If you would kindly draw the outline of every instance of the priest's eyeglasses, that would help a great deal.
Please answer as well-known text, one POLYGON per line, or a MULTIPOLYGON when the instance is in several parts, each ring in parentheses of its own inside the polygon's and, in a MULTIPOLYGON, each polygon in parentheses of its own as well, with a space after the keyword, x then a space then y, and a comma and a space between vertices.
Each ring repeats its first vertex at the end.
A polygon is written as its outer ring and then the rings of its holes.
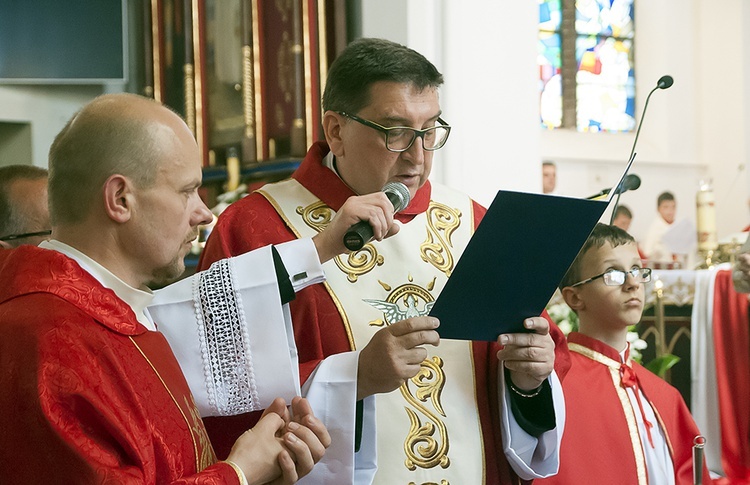
POLYGON ((386 147, 390 152, 403 152, 409 149, 413 144, 417 137, 422 138, 423 148, 427 151, 434 151, 443 147, 447 141, 451 128, 445 121, 440 118, 437 119, 438 125, 423 130, 419 130, 414 128, 398 126, 394 127, 386 127, 379 124, 342 111, 337 111, 337 113, 357 122, 381 132, 385 135, 386 147))
POLYGON ((628 275, 632 276, 637 283, 645 283, 651 281, 651 268, 641 268, 635 267, 630 270, 626 271, 611 269, 603 273, 571 285, 571 287, 579 286, 588 283, 602 277, 606 286, 621 286, 625 284, 628 275))
POLYGON ((43 231, 33 232, 31 233, 13 234, 0 237, 0 241, 7 241, 21 239, 26 238, 43 236, 47 236, 51 235, 52 231, 50 230, 43 231))

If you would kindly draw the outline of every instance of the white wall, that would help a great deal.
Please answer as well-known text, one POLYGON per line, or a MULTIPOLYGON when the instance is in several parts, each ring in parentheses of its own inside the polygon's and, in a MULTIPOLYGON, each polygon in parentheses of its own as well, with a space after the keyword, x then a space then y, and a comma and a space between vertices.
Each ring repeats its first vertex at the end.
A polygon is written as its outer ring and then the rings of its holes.
MULTIPOLYGON (((46 167, 48 150, 51 143, 56 135, 78 109, 89 100, 102 93, 102 86, 66 86, 56 85, 34 86, 17 86, 5 85, 0 88, 0 122, 29 123, 31 127, 31 155, 32 165, 46 167)), ((8 165, 19 162, 4 159, 0 165, 8 165)))
MULTIPOLYGON (((389 38, 419 50, 435 63, 447 79, 441 95, 444 117, 454 126, 450 140, 437 159, 433 178, 464 190, 482 202, 488 203, 498 188, 527 191, 541 191, 541 159, 551 159, 558 163, 558 194, 585 197, 615 183, 627 160, 635 134, 588 134, 565 131, 545 131, 539 128, 536 53, 537 3, 531 2, 396 0, 363 0, 363 35, 389 38)), ((634 211, 633 234, 642 237, 655 214, 656 196, 666 189, 674 192, 678 202, 678 215, 695 221, 695 195, 700 179, 711 178, 716 192, 718 236, 738 231, 750 222, 747 205, 750 176, 745 168, 750 161, 750 139, 747 135, 750 101, 743 90, 750 70, 750 34, 742 27, 750 22, 750 2, 739 0, 635 0, 637 38, 635 48, 638 120, 648 94, 662 75, 669 74, 676 80, 673 88, 653 93, 636 151, 638 155, 632 171, 642 177, 642 188, 621 198, 634 211)))
MULTIPOLYGON (((127 24, 129 35, 125 53, 129 60, 128 71, 130 77, 129 84, 115 82, 90 85, 70 85, 58 84, 20 85, 0 84, 0 123, 28 123, 31 128, 30 160, 34 166, 47 167, 48 150, 54 138, 72 116, 85 104, 98 95, 127 91, 135 92, 138 77, 143 71, 135 56, 126 54, 138 52, 140 39, 134 34, 142 14, 139 2, 126 2, 128 19, 127 24)), ((16 160, 7 160, 7 156, 0 160, 0 166, 20 163, 16 160)), ((23 164, 28 161, 30 157, 24 157, 23 164)))

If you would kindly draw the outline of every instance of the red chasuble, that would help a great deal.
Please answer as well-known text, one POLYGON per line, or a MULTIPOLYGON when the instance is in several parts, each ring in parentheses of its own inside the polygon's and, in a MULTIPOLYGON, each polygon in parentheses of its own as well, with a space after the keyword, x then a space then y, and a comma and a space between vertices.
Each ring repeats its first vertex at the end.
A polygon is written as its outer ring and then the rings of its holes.
MULTIPOLYGON (((625 406, 631 407, 630 401, 623 402, 618 395, 609 366, 597 361, 597 355, 620 362, 620 356, 617 351, 598 340, 573 332, 568 337, 568 344, 578 344, 585 353, 580 353, 575 345, 570 346, 572 365, 563 383, 566 405, 566 420, 561 449, 559 473, 554 477, 535 481, 535 484, 580 484, 634 485, 647 483, 645 475, 638 471, 633 441, 649 443, 645 437, 642 441, 634 424, 629 427, 625 406)), ((660 426, 664 432, 672 458, 675 474, 675 484, 692 485, 692 440, 700 433, 681 396, 675 388, 634 361, 632 366, 642 391, 655 412, 660 426)), ((713 484, 704 461, 703 484, 713 484)))
POLYGON ((26 246, 0 252, 0 390, 0 481, 13 484, 54 483, 84 484, 95 483, 141 484, 172 483, 238 483, 238 476, 228 464, 215 462, 215 457, 184 377, 168 344, 160 332, 150 332, 138 322, 130 307, 68 257, 54 251, 26 246))
MULTIPOLYGON (((222 214, 201 256, 199 269, 204 269, 219 259, 240 254, 270 244, 277 244, 295 239, 295 235, 268 200, 258 193, 254 193, 234 203, 222 214)), ((301 380, 305 380, 322 360, 331 355, 352 350, 344 323, 335 303, 323 284, 317 284, 300 291, 290 305, 299 357, 301 380)), ((497 396, 497 347, 495 343, 473 342, 476 388, 481 390, 476 397, 484 442, 486 484, 517 483, 518 479, 510 468, 502 451, 497 396)), ((338 211, 346 200, 356 194, 340 180, 336 174, 321 163, 330 149, 321 141, 311 147, 301 165, 292 177, 334 211, 338 211)), ((213 444, 220 458, 225 455, 237 435, 258 417, 245 415, 228 418, 209 418, 205 420, 213 444)), ((431 186, 428 181, 416 194, 408 207, 395 216, 403 224, 407 224, 417 215, 427 210, 431 199, 431 186)), ((553 324, 552 334, 558 345, 555 369, 561 379, 570 363, 563 335, 553 324)), ((478 225, 486 210, 473 201, 474 225, 478 225)))

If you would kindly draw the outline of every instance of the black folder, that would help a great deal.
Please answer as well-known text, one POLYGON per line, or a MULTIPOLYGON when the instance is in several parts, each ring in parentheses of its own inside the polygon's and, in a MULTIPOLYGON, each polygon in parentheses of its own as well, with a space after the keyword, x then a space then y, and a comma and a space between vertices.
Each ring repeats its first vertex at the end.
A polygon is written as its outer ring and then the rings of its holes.
POLYGON ((469 340, 495 341, 500 334, 524 332, 523 319, 540 315, 572 262, 608 206, 608 201, 580 199, 500 190, 496 196, 431 310, 430 314, 440 319, 439 335, 443 338, 469 340))

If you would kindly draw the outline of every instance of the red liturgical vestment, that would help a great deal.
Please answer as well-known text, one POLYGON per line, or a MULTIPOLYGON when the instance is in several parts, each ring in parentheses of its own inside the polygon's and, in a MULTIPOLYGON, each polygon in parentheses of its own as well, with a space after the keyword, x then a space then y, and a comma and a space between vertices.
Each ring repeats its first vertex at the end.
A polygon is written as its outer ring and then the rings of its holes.
POLYGON ((238 475, 227 463, 217 463, 187 384, 172 351, 161 333, 149 331, 138 322, 130 307, 71 259, 55 251, 26 246, 17 249, 0 251, 0 370, 0 473, 3 483, 69 483, 73 484, 104 483, 193 483, 210 484, 238 483, 238 475))
MULTIPOLYGON (((377 268, 362 263, 367 247, 361 252, 326 264, 327 283, 313 285, 299 292, 290 304, 302 379, 313 381, 320 376, 319 364, 333 357, 363 347, 357 344, 356 325, 361 327, 382 325, 383 312, 347 312, 347 304, 361 303, 363 298, 381 299, 400 288, 413 290, 412 301, 403 296, 392 301, 405 301, 420 311, 439 290, 445 277, 439 275, 425 279, 420 273, 435 269, 418 267, 432 264, 433 253, 443 256, 448 252, 432 251, 426 242, 423 257, 419 257, 420 243, 433 233, 425 222, 436 206, 452 208, 435 193, 445 194, 447 189, 441 187, 439 192, 428 182, 418 190, 408 207, 395 216, 403 226, 400 234, 380 243, 372 243, 374 252, 388 253, 382 261, 374 256, 377 268), (371 275, 387 269, 394 259, 404 263, 376 282, 381 294, 360 291, 359 298, 351 293, 376 279, 371 275), (349 287, 342 291, 336 289, 347 285, 342 267, 349 268, 349 263, 364 266, 359 273, 355 269, 349 277, 349 287), (409 239, 409 235, 417 232, 420 236, 409 239)), ((465 353, 473 366, 467 380, 474 390, 470 395, 456 391, 457 382, 448 378, 440 396, 447 401, 450 395, 464 398, 463 417, 478 424, 471 428, 445 424, 458 413, 433 413, 437 427, 444 426, 446 436, 428 437, 420 450, 427 455, 435 448, 437 459, 428 463, 420 463, 412 449, 424 442, 405 439, 409 426, 397 438, 385 440, 389 423, 377 417, 378 473, 399 469, 403 476, 415 475, 399 482, 441 482, 443 471, 461 470, 469 460, 458 436, 474 434, 480 451, 470 457, 477 466, 470 466, 470 472, 479 472, 479 478, 471 483, 517 483, 518 479, 504 455, 501 439, 498 405, 497 347, 495 343, 473 342, 466 345, 465 353), (386 461, 381 444, 386 441, 389 450, 401 451, 402 458, 386 461), (440 478, 424 479, 428 473, 440 478)), ((327 220, 354 192, 322 162, 329 150, 323 142, 312 146, 299 169, 292 176, 292 180, 261 189, 265 195, 256 192, 233 204, 224 212, 213 232, 201 257, 200 268, 206 268, 211 262, 268 245, 293 240, 310 227, 323 228, 316 220, 327 220), (271 191, 288 189, 304 195, 300 198, 272 195, 271 191), (298 225, 300 216, 305 217, 305 223, 298 225)), ((225 418, 210 418, 206 422, 218 455, 223 456, 234 437, 233 431, 247 426, 248 422, 225 418)), ((461 193, 464 209, 449 221, 462 223, 453 236, 460 232, 468 238, 486 210, 461 193)), ((560 346, 556 368, 561 376, 568 363, 564 342, 560 346)), ((337 399, 329 414, 342 413, 351 404, 337 399)), ((420 417, 402 404, 399 412, 418 422, 420 417)), ((409 399, 403 387, 393 395, 404 403, 409 399)), ((446 358, 434 361, 446 368, 451 364, 446 358)), ((315 413, 327 423, 326 412, 315 413)), ((336 454, 330 448, 323 461, 336 454)), ((340 472, 335 476, 343 482, 348 480, 340 472)), ((444 341, 438 351, 446 351, 448 344, 444 341)), ((555 327, 552 335, 563 336, 555 327)), ((347 444, 349 454, 355 447, 347 444)), ((413 433, 430 428, 426 425, 413 433)))
MULTIPOLYGON (((648 437, 639 433, 635 415, 641 412, 628 398, 621 383, 630 374, 621 372, 621 359, 617 350, 597 340, 576 332, 568 336, 572 365, 563 383, 566 403, 566 421, 560 453, 560 470, 556 476, 534 482, 544 484, 574 484, 583 483, 617 485, 644 485, 648 483, 643 446, 650 446, 648 437)), ((694 438, 700 434, 679 392, 666 382, 637 363, 630 361, 630 367, 635 373, 637 384, 656 415, 657 425, 663 433, 671 456, 676 485, 693 485, 692 468, 692 447, 694 438)), ((703 484, 713 484, 704 463, 703 484)))

